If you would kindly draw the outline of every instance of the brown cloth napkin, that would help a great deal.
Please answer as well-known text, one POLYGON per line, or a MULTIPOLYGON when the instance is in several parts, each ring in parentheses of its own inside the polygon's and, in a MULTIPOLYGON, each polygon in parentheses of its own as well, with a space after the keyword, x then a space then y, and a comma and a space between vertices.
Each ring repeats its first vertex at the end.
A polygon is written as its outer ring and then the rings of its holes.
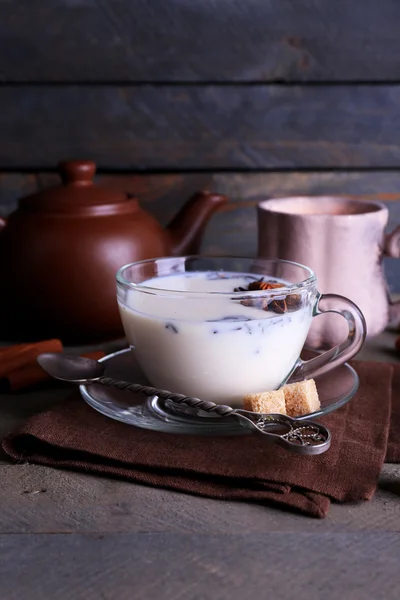
POLYGON ((104 417, 86 405, 77 393, 60 405, 33 417, 17 432, 9 435, 3 440, 2 447, 9 456, 18 460, 126 479, 140 483, 218 499, 252 501, 284 507, 316 517, 324 517, 328 512, 331 500, 339 502, 357 502, 370 499, 375 491, 379 474, 384 460, 400 462, 400 367, 388 364, 354 362, 360 378, 360 387, 356 396, 345 406, 322 420, 330 429, 333 437, 331 448, 324 454, 317 456, 299 456, 267 443, 260 435, 221 437, 192 436, 160 433, 129 426, 104 417), (394 402, 390 435, 391 409, 392 394, 394 402))

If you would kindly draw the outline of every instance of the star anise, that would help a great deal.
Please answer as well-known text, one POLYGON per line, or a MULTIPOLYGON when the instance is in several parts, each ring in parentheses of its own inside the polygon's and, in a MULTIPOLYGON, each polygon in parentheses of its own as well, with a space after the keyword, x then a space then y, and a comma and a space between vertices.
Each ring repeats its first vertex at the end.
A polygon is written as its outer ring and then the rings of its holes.
MULTIPOLYGON (((262 310, 274 312, 278 314, 283 314, 289 310, 292 311, 298 309, 301 303, 301 296, 297 294, 291 294, 282 299, 274 299, 270 300, 266 298, 247 298, 241 301, 241 304, 245 306, 250 306, 262 309, 262 310)), ((285 287, 284 284, 269 280, 265 281, 263 277, 249 283, 247 287, 238 287, 234 288, 234 292, 259 291, 279 289, 285 287)))

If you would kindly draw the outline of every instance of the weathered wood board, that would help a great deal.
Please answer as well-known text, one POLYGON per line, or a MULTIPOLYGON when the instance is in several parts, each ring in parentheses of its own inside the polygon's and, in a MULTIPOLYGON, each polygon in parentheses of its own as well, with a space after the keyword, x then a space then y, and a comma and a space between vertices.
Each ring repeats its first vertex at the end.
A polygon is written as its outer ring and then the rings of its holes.
POLYGON ((366 600, 379 597, 388 600, 398 600, 400 539, 397 533, 381 531, 376 533, 349 534, 338 531, 334 533, 312 534, 307 532, 233 535, 148 534, 120 534, 16 536, 12 535, 0 536, 0 550, 4 559, 0 565, 0 578, 4 600, 24 599, 41 600, 45 598, 84 600, 152 600, 156 599, 171 600, 181 599, 190 600, 241 600, 245 598, 266 598, 266 590, 278 600, 286 600, 293 597, 312 600, 323 597, 327 599, 366 600))
POLYGON ((327 85, 286 86, 282 85, 188 85, 52 86, 47 85, 21 86, 0 86, 0 166, 1 170, 53 168, 55 161, 69 158, 89 157, 96 161, 100 168, 122 170, 212 170, 297 169, 398 167, 400 163, 400 85, 331 86, 327 85))
MULTIPOLYGON (((288 512, 281 520, 282 510, 267 505, 207 499, 162 489, 142 486, 105 477, 77 473, 29 464, 0 464, 2 483, 0 491, 0 534, 45 534, 62 533, 66 534, 87 533, 175 533, 220 534, 248 532, 253 534, 274 532, 287 533, 306 530, 311 534, 334 531, 337 527, 346 532, 378 531, 384 522, 385 530, 400 533, 400 465, 385 465, 380 480, 380 486, 373 501, 352 505, 331 505, 328 519, 314 519, 288 512), (375 518, 379 510, 379 519, 375 518)), ((13 401, 2 396, 2 403, 13 401)), ((36 404, 36 411, 41 409, 36 404)))
POLYGON ((120 0, 112 2, 101 0, 20 0, 16 2, 2 0, 0 4, 0 79, 4 81, 189 81, 342 81, 399 80, 400 66, 400 40, 398 34, 400 6, 396 0, 351 2, 344 0, 246 0, 167 0, 120 0))
MULTIPOLYGON (((121 191, 137 196, 141 204, 165 224, 176 212, 188 197, 196 191, 202 189, 209 189, 229 195, 230 201, 221 214, 231 213, 239 209, 253 209, 258 201, 268 198, 301 195, 349 195, 360 199, 377 201, 387 203, 391 210, 394 206, 393 202, 400 201, 400 170, 384 171, 368 171, 300 172, 296 171, 253 173, 188 173, 148 174, 128 173, 124 175, 99 173, 95 176, 96 183, 114 190, 121 191)), ((26 173, 0 173, 0 215, 5 216, 16 208, 19 197, 62 183, 58 173, 38 171, 26 173)))
MULTIPOLYGON (((400 171, 366 172, 309 172, 224 174, 218 173, 201 173, 154 175, 111 175, 99 174, 96 179, 102 185, 137 195, 143 207, 148 210, 165 226, 191 194, 200 189, 207 188, 227 194, 230 198, 229 204, 220 212, 213 217, 207 228, 203 244, 203 252, 252 255, 257 251, 257 220, 256 203, 265 198, 307 194, 313 195, 336 194, 384 202, 389 208, 388 232, 400 223, 400 171)), ((18 196, 60 183, 59 177, 54 173, 0 174, 0 215, 6 215, 16 208, 18 196)), ((385 264, 390 290, 400 292, 400 261, 386 258, 385 264)))

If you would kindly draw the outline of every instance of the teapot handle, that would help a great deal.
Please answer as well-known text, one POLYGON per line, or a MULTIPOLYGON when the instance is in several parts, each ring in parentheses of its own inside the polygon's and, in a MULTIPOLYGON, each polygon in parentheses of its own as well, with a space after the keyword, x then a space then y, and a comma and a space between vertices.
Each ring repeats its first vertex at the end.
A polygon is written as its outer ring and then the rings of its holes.
MULTIPOLYGON (((396 258, 400 258, 400 225, 398 225, 391 233, 386 235, 383 248, 383 255, 387 257, 396 258)), ((389 322, 393 322, 397 324, 400 322, 400 301, 395 302, 391 300, 389 295, 389 322)))

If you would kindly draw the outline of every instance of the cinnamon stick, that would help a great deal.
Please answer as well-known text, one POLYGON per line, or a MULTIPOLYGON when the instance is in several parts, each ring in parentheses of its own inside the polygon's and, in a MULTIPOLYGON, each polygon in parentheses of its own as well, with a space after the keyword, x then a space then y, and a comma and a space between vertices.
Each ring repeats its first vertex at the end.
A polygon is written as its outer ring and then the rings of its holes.
MULTIPOLYGON (((1 388, 8 392, 14 392, 33 387, 35 387, 40 383, 46 382, 52 379, 41 367, 34 358, 30 363, 19 369, 11 371, 4 376, 1 382, 1 388)), ((93 351, 93 352, 82 354, 82 356, 96 360, 104 356, 104 352, 100 351, 93 351)))
POLYGON ((32 343, 21 344, 9 347, 3 350, 0 356, 0 379, 7 376, 11 372, 20 369, 33 362, 39 354, 50 352, 61 352, 63 349, 62 342, 58 339, 50 339, 32 343))

